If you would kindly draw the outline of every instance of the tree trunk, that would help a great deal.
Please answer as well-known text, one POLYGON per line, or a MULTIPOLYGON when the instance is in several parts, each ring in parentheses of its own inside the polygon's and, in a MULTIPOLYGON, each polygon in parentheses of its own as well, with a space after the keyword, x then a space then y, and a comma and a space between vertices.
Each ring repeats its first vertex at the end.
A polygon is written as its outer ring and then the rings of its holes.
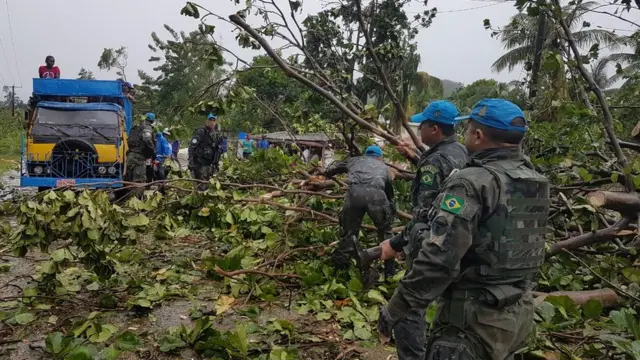
POLYGON ((603 208, 616 211, 630 218, 635 218, 640 211, 640 197, 635 193, 625 193, 602 191, 597 191, 588 194, 586 198, 590 205, 596 208, 603 208))
POLYGON ((538 80, 541 63, 541 59, 544 45, 546 38, 545 25, 546 27, 546 13, 540 12, 538 19, 538 26, 536 40, 534 48, 534 56, 532 68, 531 82, 530 87, 529 97, 532 98, 536 97, 537 93, 538 80))

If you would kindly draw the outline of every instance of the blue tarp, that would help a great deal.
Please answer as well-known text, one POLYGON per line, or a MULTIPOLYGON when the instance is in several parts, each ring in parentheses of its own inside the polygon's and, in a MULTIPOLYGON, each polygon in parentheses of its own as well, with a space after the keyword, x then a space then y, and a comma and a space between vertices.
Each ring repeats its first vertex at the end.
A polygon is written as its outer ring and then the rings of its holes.
POLYGON ((43 79, 35 78, 33 81, 33 93, 37 95, 68 96, 86 97, 91 96, 118 97, 124 97, 122 90, 122 83, 117 81, 99 80, 56 79, 43 79))
POLYGON ((42 101, 37 104, 37 107, 57 110, 68 111, 102 111, 121 112, 123 111, 122 107, 116 104, 110 103, 72 103, 58 102, 42 101))

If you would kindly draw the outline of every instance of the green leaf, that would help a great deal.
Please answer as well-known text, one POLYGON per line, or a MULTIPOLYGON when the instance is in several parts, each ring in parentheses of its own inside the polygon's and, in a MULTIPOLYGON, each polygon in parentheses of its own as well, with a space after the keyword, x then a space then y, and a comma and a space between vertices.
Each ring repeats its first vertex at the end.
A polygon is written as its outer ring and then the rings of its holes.
POLYGON ((109 324, 105 324, 100 327, 100 331, 94 334, 89 337, 89 341, 93 342, 94 343, 102 343, 108 340, 111 336, 117 332, 117 328, 114 326, 109 324))
POLYGON ((549 323, 551 323, 553 318, 555 315, 555 308, 551 303, 544 301, 536 308, 536 310, 544 322, 549 323))
POLYGON ((96 291, 100 289, 100 284, 98 282, 94 282, 85 287, 87 290, 92 291, 96 291))
POLYGON ((629 268, 624 268, 622 271, 623 276, 624 276, 630 281, 636 283, 640 283, 640 269, 631 267, 627 267, 629 268))
POLYGON ((600 301, 596 299, 589 299, 583 306, 583 313, 586 318, 594 318, 599 317, 603 309, 603 307, 600 301))
POLYGON ((26 312, 28 313, 23 313, 19 314, 14 317, 16 323, 17 323, 21 325, 25 325, 33 321, 36 317, 34 314, 30 313, 26 312))
POLYGON ((111 345, 103 350, 99 353, 98 358, 100 360, 115 360, 119 357, 120 353, 114 346, 115 345, 111 345))
POLYGON ((379 291, 375 289, 371 289, 367 294, 367 297, 377 303, 384 304, 387 302, 379 291))
POLYGON ((353 332, 356 337, 362 340, 369 340, 372 336, 371 330, 365 327, 361 327, 361 328, 354 329, 354 331, 353 332))
POLYGON ((126 331, 120 335, 116 340, 116 344, 118 348, 124 351, 128 351, 136 349, 140 344, 140 340, 137 335, 130 331, 126 331))
POLYGON ((349 282, 349 289, 352 291, 356 292, 362 290, 363 288, 362 284, 359 279, 355 278, 352 278, 349 282))
POLYGON ((327 320, 329 320, 332 316, 332 314, 328 312, 321 312, 316 315, 316 319, 320 321, 327 320))
POLYGON ((59 249, 50 254, 53 261, 57 263, 66 260, 73 261, 73 256, 69 250, 65 249, 59 249))
POLYGON ((160 351, 165 352, 171 352, 177 349, 183 348, 187 345, 183 340, 176 336, 170 335, 165 335, 160 341, 160 351))
MULTIPOLYGON (((100 233, 99 230, 95 229, 90 229, 88 230, 87 231, 87 237, 92 240, 98 240, 99 238, 100 233)), ((131 220, 132 219, 128 220, 131 221, 131 220)))
POLYGON ((180 13, 182 15, 189 16, 197 19, 201 17, 200 16, 198 8, 193 2, 187 2, 185 6, 182 9, 180 13))
POLYGON ((245 357, 248 353, 248 344, 249 342, 247 336, 247 328, 245 324, 239 325, 230 337, 230 342, 232 346, 236 349, 245 357))
POLYGON ((50 354, 60 354, 63 348, 63 342, 64 336, 63 334, 59 332, 55 332, 55 333, 50 334, 46 337, 45 342, 45 347, 50 354))
POLYGON ((148 217, 143 214, 139 214, 133 216, 128 219, 128 223, 132 226, 145 226, 149 224, 149 220, 148 217))

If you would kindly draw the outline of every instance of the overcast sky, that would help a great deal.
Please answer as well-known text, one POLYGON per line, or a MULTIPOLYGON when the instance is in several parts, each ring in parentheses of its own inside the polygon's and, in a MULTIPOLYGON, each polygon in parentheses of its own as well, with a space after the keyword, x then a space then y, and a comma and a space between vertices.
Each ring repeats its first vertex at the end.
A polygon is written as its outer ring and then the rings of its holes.
MULTIPOLYGON (((37 77, 38 66, 43 64, 46 55, 54 55, 64 78, 75 78, 81 66, 92 70, 99 79, 115 79, 115 73, 100 72, 96 65, 103 48, 127 46, 129 54, 127 74, 130 81, 137 82, 137 68, 150 72, 153 66, 147 61, 152 54, 148 47, 151 32, 156 31, 165 39, 163 25, 167 24, 178 30, 192 31, 198 24, 197 20, 179 15, 185 0, 65 0, 53 2, 49 0, 5 0, 0 2, 0 85, 23 85, 16 91, 23 100, 27 100, 31 90, 31 77, 37 77)), ((494 26, 503 26, 516 11, 512 2, 498 2, 479 0, 429 0, 428 8, 437 7, 438 13, 431 27, 421 30, 417 40, 422 62, 419 69, 438 77, 466 83, 482 78, 494 78, 504 82, 519 78, 524 74, 520 68, 510 73, 492 73, 490 66, 503 52, 500 43, 483 28, 483 19, 489 18, 494 26)), ((237 47, 231 25, 211 20, 211 24, 216 25, 216 37, 246 60, 257 54, 237 47)), ((201 0, 195 1, 225 17, 237 10, 232 0, 201 0)), ((604 27, 622 29, 621 34, 629 34, 630 26, 616 19, 600 15, 591 15, 587 19, 604 27)), ((322 8, 321 0, 304 0, 303 12, 314 13, 322 8)), ((424 10, 415 5, 409 9, 409 13, 424 10)), ((287 8, 286 0, 275 0, 287 8)), ((638 18, 639 10, 631 13, 638 18)))

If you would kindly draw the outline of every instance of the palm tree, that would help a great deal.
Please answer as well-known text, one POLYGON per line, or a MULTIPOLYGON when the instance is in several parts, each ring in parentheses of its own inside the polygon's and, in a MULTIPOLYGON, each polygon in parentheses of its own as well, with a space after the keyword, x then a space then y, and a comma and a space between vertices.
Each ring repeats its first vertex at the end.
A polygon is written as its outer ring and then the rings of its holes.
MULTIPOLYGON (((536 18, 523 13, 513 16, 510 23, 501 31, 499 38, 507 52, 497 59, 492 66, 493 70, 499 72, 507 69, 511 72, 516 66, 525 64, 533 59, 538 23, 536 18)), ((600 29, 587 29, 573 32, 573 37, 579 47, 589 47, 596 42, 603 46, 615 47, 616 44, 620 44, 620 38, 613 32, 600 29)), ((566 56, 562 31, 559 24, 550 18, 546 18, 543 51, 555 51, 566 56)), ((589 1, 581 4, 562 7, 568 25, 573 28, 581 24, 581 19, 588 11, 600 3, 593 1, 589 1)))
POLYGON ((612 85, 614 81, 608 76, 607 72, 607 68, 611 61, 609 57, 605 57, 598 60, 595 64, 591 64, 591 68, 590 69, 591 75, 598 86, 599 87, 604 90, 612 85))
POLYGON ((617 73, 608 79, 609 84, 612 84, 622 79, 625 74, 632 74, 640 72, 640 31, 636 31, 633 35, 620 39, 623 44, 628 46, 629 52, 614 53, 605 58, 610 62, 616 62, 622 66, 622 73, 617 73))

